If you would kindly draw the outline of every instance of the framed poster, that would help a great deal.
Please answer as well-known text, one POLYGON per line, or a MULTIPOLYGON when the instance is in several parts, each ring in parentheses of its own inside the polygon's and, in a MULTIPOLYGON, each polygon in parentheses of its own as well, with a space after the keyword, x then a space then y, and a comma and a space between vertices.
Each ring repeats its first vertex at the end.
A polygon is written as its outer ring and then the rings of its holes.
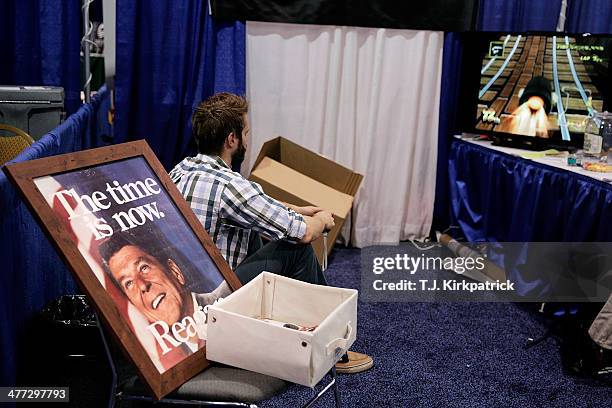
POLYGON ((206 329, 206 306, 240 287, 240 283, 145 141, 137 141, 117 145, 7 165, 3 170, 20 191, 32 212, 95 307, 101 319, 137 368, 142 379, 156 398, 162 398, 209 365, 205 357, 206 329))

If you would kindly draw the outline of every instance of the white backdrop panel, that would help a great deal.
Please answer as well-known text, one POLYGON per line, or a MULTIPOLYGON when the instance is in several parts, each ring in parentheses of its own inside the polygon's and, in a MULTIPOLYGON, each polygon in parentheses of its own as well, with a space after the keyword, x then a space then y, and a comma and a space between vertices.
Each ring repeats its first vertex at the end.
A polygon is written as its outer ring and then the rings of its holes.
POLYGON ((395 242, 404 239, 425 237, 431 228, 435 189, 440 81, 442 62, 443 32, 251 22, 247 22, 247 94, 250 104, 251 140, 243 169, 249 171, 263 142, 280 135, 366 175, 354 206, 352 242, 358 246, 395 242))

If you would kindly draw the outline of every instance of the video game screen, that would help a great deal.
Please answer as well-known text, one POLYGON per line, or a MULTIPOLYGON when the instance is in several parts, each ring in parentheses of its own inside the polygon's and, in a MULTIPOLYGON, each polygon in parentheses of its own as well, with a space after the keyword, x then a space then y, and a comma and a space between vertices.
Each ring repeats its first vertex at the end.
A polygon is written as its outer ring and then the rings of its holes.
POLYGON ((498 34, 478 40, 480 77, 476 115, 476 131, 488 131, 567 141, 578 135, 583 136, 587 118, 607 108, 606 101, 609 91, 609 62, 611 37, 580 35, 569 36, 562 33, 540 35, 498 34))

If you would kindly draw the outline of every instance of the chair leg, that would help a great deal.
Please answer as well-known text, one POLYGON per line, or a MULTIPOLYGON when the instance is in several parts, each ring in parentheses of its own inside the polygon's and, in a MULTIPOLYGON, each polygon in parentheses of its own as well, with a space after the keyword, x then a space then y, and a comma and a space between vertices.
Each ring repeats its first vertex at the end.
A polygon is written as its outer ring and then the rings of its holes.
POLYGON ((150 402, 154 404, 159 403, 174 405, 185 405, 209 408, 258 408, 256 404, 249 403, 229 402, 216 402, 212 401, 190 400, 167 398, 163 398, 159 400, 156 400, 151 397, 147 396, 126 395, 122 395, 121 399, 133 401, 137 401, 150 402))
POLYGON ((334 395, 336 408, 341 408, 341 404, 340 393, 337 381, 336 382, 337 376, 336 370, 335 366, 333 366, 331 372, 332 377, 334 380, 334 386, 333 384, 334 391, 334 395))
POLYGON ((111 369, 111 382, 109 399, 108 408, 114 408, 116 404, 117 380, 117 375, 116 368, 113 357, 112 357, 108 343, 101 324, 96 313, 96 318, 97 326, 99 330, 102 341, 109 365, 111 369))
POLYGON ((115 363, 103 328, 96 313, 96 320, 104 348, 111 371, 112 375, 108 407, 113 408, 125 401, 145 401, 154 403, 159 402, 174 405, 196 405, 200 407, 217 408, 258 408, 257 404, 236 402, 219 402, 211 401, 189 400, 185 400, 169 398, 163 398, 158 401, 149 396, 143 396, 127 395, 122 392, 117 393, 117 379, 118 377, 115 363))
POLYGON ((335 367, 334 366, 330 372, 332 379, 323 389, 310 399, 302 408, 309 408, 313 407, 316 402, 331 389, 333 388, 336 408, 340 408, 340 396, 337 384, 337 380, 335 367))

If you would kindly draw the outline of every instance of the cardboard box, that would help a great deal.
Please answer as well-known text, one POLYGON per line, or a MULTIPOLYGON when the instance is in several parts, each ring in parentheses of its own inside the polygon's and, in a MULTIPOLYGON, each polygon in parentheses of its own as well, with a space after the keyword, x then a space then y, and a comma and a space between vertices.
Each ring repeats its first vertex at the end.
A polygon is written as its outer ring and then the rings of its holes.
POLYGON ((357 337, 357 304, 358 294, 356 290, 316 285, 303 282, 267 272, 263 272, 244 286, 219 302, 209 306, 208 313, 206 357, 210 360, 279 378, 313 388, 352 345, 357 337))
POLYGON ((321 207, 332 212, 336 226, 328 233, 328 248, 323 249, 323 241, 321 237, 312 243, 320 263, 322 262, 324 250, 329 254, 352 207, 353 200, 362 181, 363 176, 322 156, 279 136, 265 143, 262 148, 255 162, 249 179, 260 184, 266 193, 275 199, 299 206, 312 205, 321 207))

